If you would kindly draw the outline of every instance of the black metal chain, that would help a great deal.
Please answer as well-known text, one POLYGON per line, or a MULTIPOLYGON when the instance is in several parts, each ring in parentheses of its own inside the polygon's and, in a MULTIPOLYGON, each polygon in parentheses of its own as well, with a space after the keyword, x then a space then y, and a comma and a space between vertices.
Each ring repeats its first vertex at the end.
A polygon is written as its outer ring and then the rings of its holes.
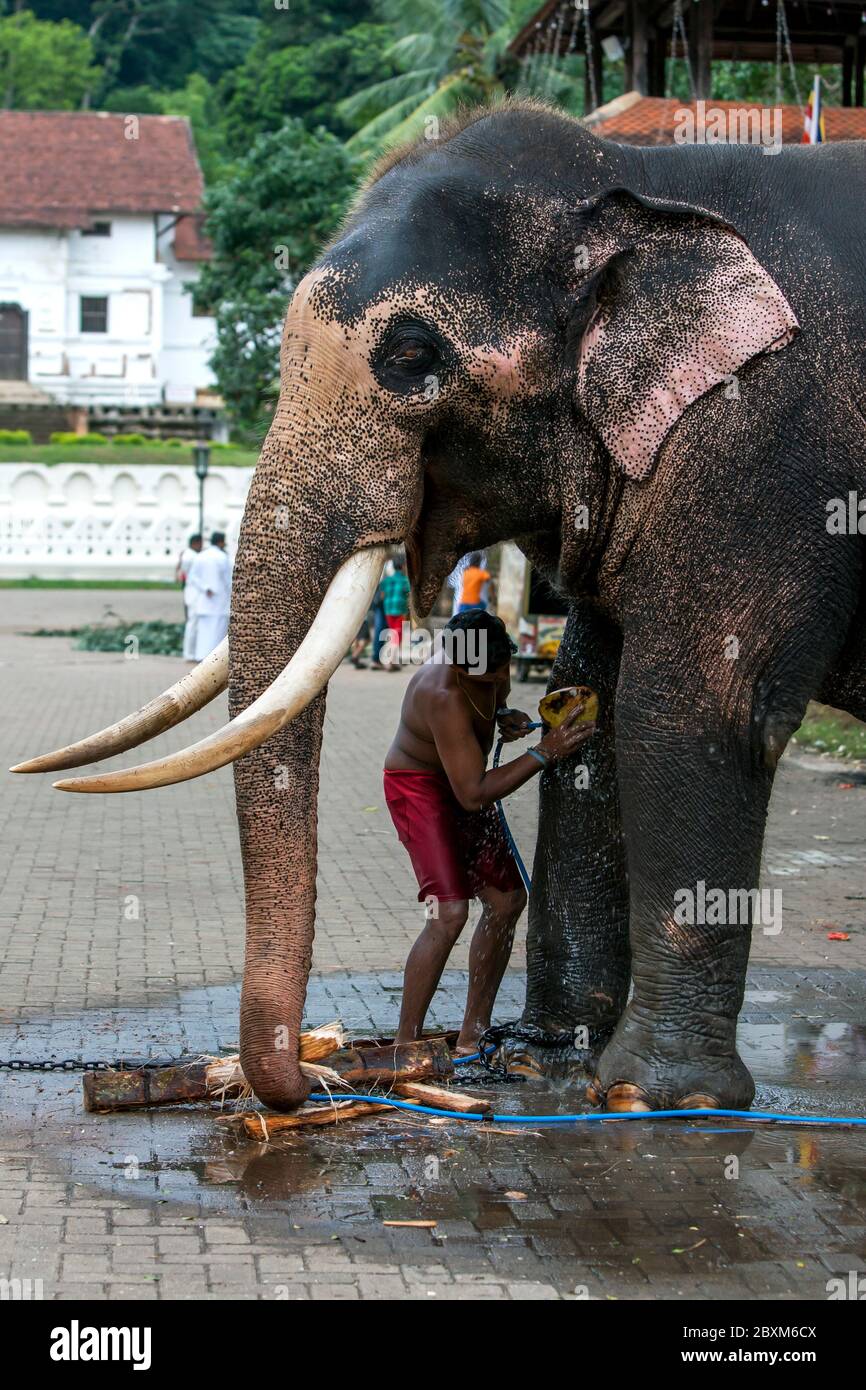
POLYGON ((575 1047, 574 1034, 567 1032, 554 1032, 542 1029, 537 1026, 515 1022, 491 1026, 482 1033, 479 1039, 480 1062, 488 1073, 502 1080, 509 1076, 507 1060, 500 1063, 493 1062, 493 1052, 487 1050, 492 1046, 498 1050, 504 1041, 522 1042, 539 1048, 559 1051, 564 1054, 570 1052, 588 1065, 591 1057, 589 1050, 575 1047))
POLYGON ((112 1070, 133 1070, 154 1069, 182 1064, 183 1059, 165 1058, 120 1058, 109 1061, 88 1061, 70 1058, 61 1060, 57 1059, 45 1059, 39 1060, 17 1059, 0 1060, 0 1071, 43 1072, 66 1071, 64 1072, 112 1070))

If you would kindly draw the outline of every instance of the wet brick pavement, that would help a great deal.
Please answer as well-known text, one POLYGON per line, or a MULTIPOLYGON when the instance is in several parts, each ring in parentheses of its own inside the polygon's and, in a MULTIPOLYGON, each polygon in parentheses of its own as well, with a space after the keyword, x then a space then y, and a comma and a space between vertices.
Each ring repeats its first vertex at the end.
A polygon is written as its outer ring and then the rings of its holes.
MULTIPOLYGON (((0 1073, 0 1276, 42 1280, 43 1297, 385 1299, 827 1298, 829 1278, 866 1270, 864 1141, 856 1131, 635 1122, 559 1130, 446 1124, 394 1117, 261 1145, 244 1140, 205 1108, 98 1117, 80 1109, 80 1076, 0 1073), (436 1219, 434 1231, 382 1225, 385 1219, 436 1219)), ((159 1055, 230 1049, 237 1036, 237 980, 242 958, 239 863, 228 770, 141 797, 73 798, 51 792, 48 778, 9 779, 3 797, 4 880, 0 918, 0 1057, 159 1055)), ((778 937, 756 932, 740 1038, 764 1107, 863 1114, 866 1041, 864 775, 832 763, 788 756, 782 764, 770 818, 764 884, 784 891, 784 929, 778 937), (847 944, 826 940, 835 928, 849 932, 847 944)), ((412 881, 382 805, 379 771, 406 678, 343 669, 331 684, 322 775, 319 920, 307 1014, 313 1024, 339 1015, 354 1032, 388 1032, 397 1014, 401 963, 420 922, 412 881)), ((5 591, 0 616, 0 670, 5 702, 0 738, 6 763, 69 740, 139 705, 184 669, 173 660, 74 653, 65 639, 32 639, 21 629, 70 626, 99 616, 106 603, 125 616, 172 616, 175 594, 5 591)), ((582 1108, 581 1087, 563 1078, 495 1088, 497 1109, 525 1114, 582 1108)), ((466 942, 459 946, 433 1007, 436 1027, 458 1022, 465 986, 466 942)), ((516 1017, 523 1001, 523 935, 496 1008, 499 1019, 516 1017)), ((214 728, 224 713, 221 702, 150 746, 154 754, 214 728)), ((511 799, 509 817, 522 846, 533 843, 535 802, 530 788, 511 799)), ((540 689, 517 688, 514 703, 531 706, 540 689)))

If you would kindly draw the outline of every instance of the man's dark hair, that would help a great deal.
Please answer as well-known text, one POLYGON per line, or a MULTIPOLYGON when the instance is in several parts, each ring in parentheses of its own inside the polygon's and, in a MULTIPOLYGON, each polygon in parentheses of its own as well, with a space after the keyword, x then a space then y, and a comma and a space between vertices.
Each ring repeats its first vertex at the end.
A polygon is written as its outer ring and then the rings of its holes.
POLYGON ((473 567, 480 567, 482 560, 482 554, 476 551, 469 554, 468 559, 468 566, 473 567))
POLYGON ((402 557, 397 557, 392 560, 393 567, 395 572, 402 572, 405 567, 405 563, 402 557))
POLYGON ((215 531, 211 534, 210 541, 211 545, 218 545, 226 540, 225 534, 221 531, 215 531))
POLYGON ((189 538, 188 544, 191 546, 197 542, 201 543, 202 539, 201 533, 193 533, 189 538))
POLYGON ((502 620, 482 609, 473 609, 454 615, 447 623, 443 633, 443 647, 452 663, 464 669, 493 671, 504 665, 517 650, 502 620), (471 640, 467 640, 469 633, 478 633, 471 640))

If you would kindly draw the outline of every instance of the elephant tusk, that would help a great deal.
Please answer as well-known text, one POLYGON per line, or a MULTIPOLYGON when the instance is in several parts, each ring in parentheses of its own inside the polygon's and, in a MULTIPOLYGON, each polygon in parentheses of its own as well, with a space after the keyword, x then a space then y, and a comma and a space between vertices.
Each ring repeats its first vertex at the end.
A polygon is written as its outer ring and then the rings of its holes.
POLYGON ((114 724, 76 743, 14 766, 9 770, 14 773, 34 773, 60 770, 99 761, 137 746, 181 722, 203 707, 224 690, 227 684, 229 665, 227 637, 200 663, 175 684, 137 711, 114 724))
POLYGON ((56 789, 78 792, 126 792, 164 786, 196 778, 231 762, 260 746, 306 708, 324 687, 343 658, 364 617, 380 579, 382 567, 388 552, 386 546, 378 546, 353 553, 333 578, 316 615, 297 651, 275 681, 251 704, 224 727, 190 747, 145 765, 94 776, 55 782, 56 789))

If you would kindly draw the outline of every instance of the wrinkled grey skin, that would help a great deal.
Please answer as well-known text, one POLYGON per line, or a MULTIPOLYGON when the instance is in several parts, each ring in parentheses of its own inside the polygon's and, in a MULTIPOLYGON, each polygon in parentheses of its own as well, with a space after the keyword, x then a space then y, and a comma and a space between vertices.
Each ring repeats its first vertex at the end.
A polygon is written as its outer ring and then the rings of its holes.
MULTIPOLYGON (((597 1066, 597 1091, 610 1105, 749 1104, 754 1086, 734 1044, 750 940, 750 921, 681 923, 674 912, 680 889, 755 889, 774 765, 812 696, 866 716, 862 537, 827 533, 827 502, 866 485, 863 350, 866 334, 863 249, 849 229, 866 225, 866 158, 860 145, 785 150, 770 159, 751 148, 626 149, 599 142, 571 120, 520 107, 483 117, 394 161, 365 192, 340 238, 298 290, 286 321, 280 405, 249 498, 237 563, 231 633, 231 703, 236 712, 263 690, 298 644, 332 575, 353 550, 385 540, 407 541, 416 613, 425 614, 459 554, 512 537, 574 605, 550 685, 589 684, 602 695, 601 731, 578 755, 590 774, 585 788, 572 758, 542 774, 540 826, 531 897, 526 1020, 549 1028, 587 1027, 597 1066), (733 380, 716 373, 656 432, 659 384, 707 359, 713 333, 745 345, 733 380), (753 341, 755 276, 800 322, 779 342, 753 341), (637 402, 639 427, 625 448, 621 429, 637 402), (280 507, 292 524, 274 529, 280 507)), ((248 940, 242 1023, 242 1063, 261 1099, 286 1108, 306 1094, 295 1051, 311 951, 315 888, 315 794, 324 700, 235 768, 247 890, 248 940), (276 1055, 272 1038, 285 1026, 292 1048, 276 1055)))

